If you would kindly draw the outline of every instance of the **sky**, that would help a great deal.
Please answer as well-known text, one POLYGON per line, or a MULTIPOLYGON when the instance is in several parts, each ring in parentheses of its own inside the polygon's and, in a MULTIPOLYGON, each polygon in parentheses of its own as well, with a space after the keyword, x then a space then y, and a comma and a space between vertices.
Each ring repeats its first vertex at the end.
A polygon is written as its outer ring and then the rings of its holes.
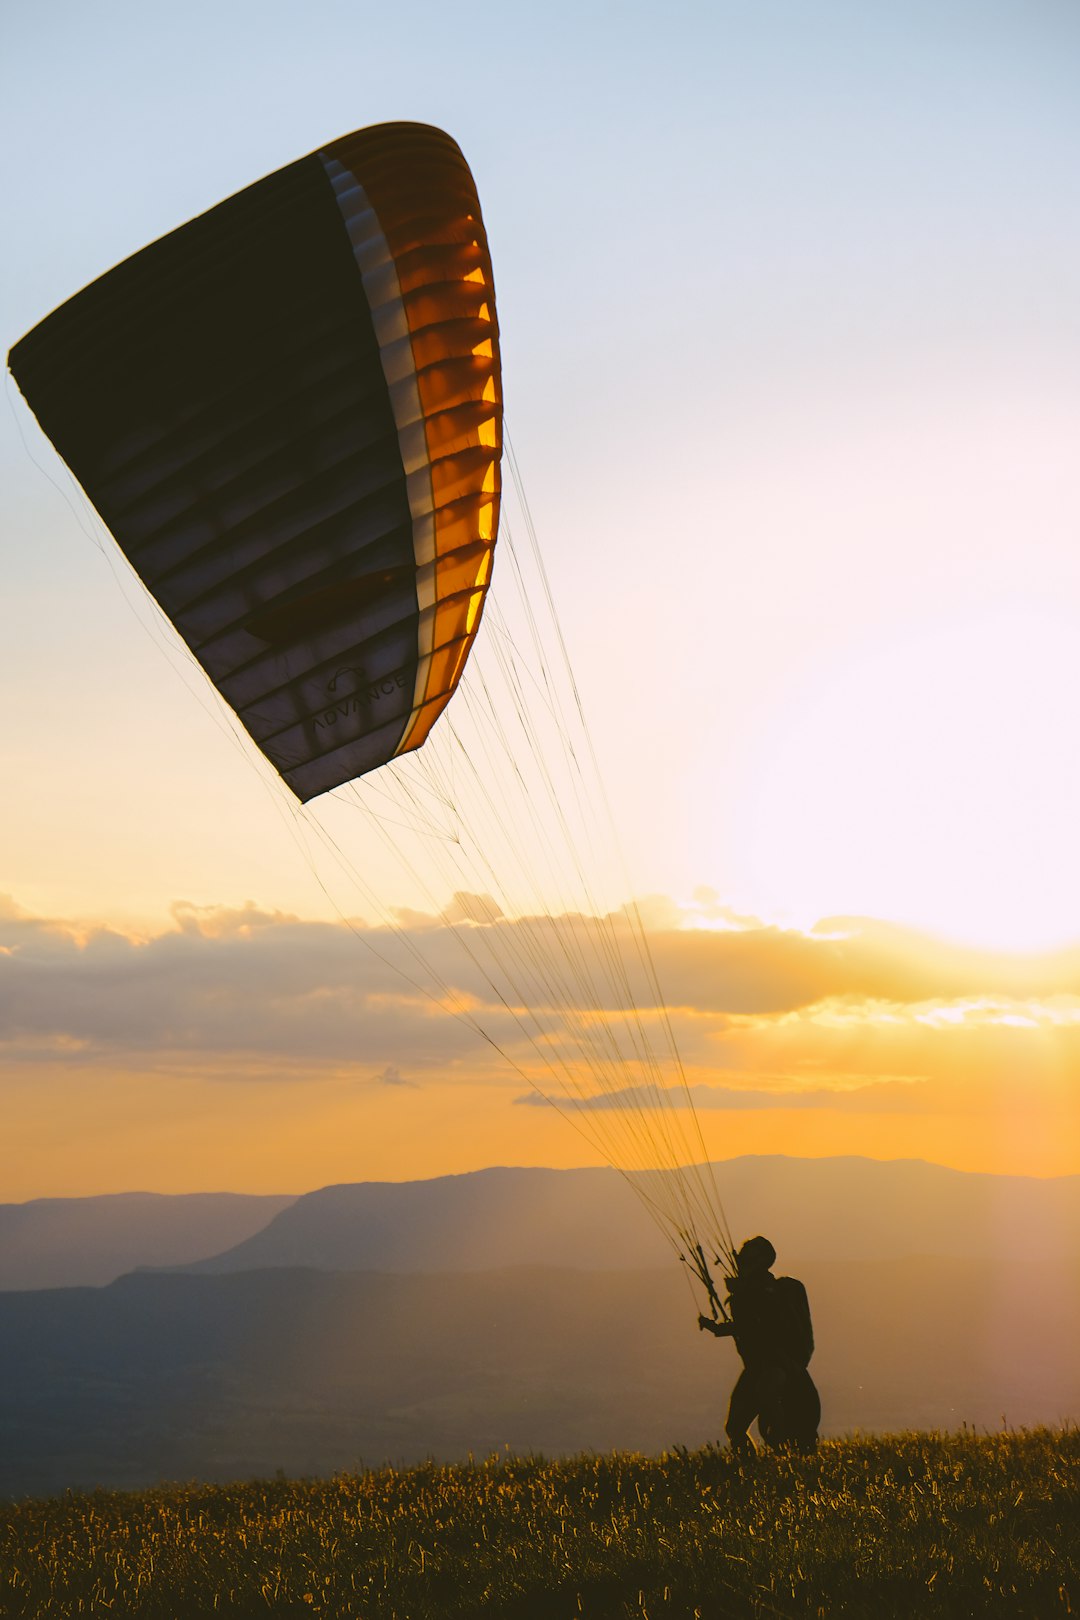
MULTIPOLYGON (((435 123, 455 135, 476 174, 496 270, 508 425, 626 863, 597 903, 623 931, 629 897, 640 900, 707 1151, 924 1157, 966 1169, 1045 1175, 1080 1172, 1080 767, 1075 710, 1080 681, 1078 171, 1080 14, 1063 0, 904 0, 898 3, 506 4, 479 28, 432 4, 68 4, 6 8, 2 167, 8 247, 0 266, 5 346, 93 277, 224 196, 347 130, 393 118, 435 123)), ((441 1174, 497 1163, 594 1163, 596 1145, 532 1099, 545 1074, 486 981, 442 955, 450 888, 387 865, 371 808, 294 810, 141 596, 8 378, 0 435, 3 564, 0 700, 6 740, 0 830, 0 1018, 7 1134, 0 1200, 130 1189, 297 1191, 335 1181, 441 1174), (502 1053, 385 961, 417 946, 437 961, 502 1053), (360 891, 328 854, 331 835, 365 877, 360 891)), ((508 902, 484 928, 508 961, 528 925, 508 902)), ((535 990, 543 1045, 556 1047, 565 1003, 535 990)), ((518 495, 507 504, 514 545, 526 530, 518 495)))

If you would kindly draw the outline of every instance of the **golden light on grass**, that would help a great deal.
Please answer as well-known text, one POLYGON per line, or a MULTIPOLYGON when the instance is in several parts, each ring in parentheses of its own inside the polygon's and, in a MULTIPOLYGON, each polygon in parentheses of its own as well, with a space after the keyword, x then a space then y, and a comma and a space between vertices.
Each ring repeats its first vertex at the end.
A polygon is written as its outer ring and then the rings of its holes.
POLYGON ((664 1616, 695 1620, 726 1613, 751 1615, 992 1613, 1048 1616, 1074 1613, 1075 1569, 1070 1563, 1072 1492, 1080 1442, 1076 1429, 1018 1434, 910 1434, 826 1441, 815 1457, 763 1454, 743 1466, 724 1451, 674 1449, 655 1458, 620 1452, 555 1461, 505 1454, 457 1465, 434 1462, 413 1469, 380 1468, 323 1481, 279 1479, 218 1486, 166 1486, 140 1493, 68 1494, 52 1502, 25 1501, 0 1508, 0 1535, 11 1553, 4 1578, 14 1614, 75 1614, 102 1606, 155 1615, 216 1611, 236 1615, 273 1610, 347 1620, 408 1614, 412 1620, 456 1620, 481 1613, 664 1616))

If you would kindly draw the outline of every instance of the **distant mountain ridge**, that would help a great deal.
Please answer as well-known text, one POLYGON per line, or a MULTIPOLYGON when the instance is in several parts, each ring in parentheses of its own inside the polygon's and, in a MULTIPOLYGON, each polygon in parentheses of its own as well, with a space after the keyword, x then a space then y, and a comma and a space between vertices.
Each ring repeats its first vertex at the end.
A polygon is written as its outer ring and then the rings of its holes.
MULTIPOLYGON (((328 1187, 299 1197, 258 1232, 222 1253, 186 1268, 211 1273, 303 1265, 330 1270, 384 1270, 396 1272, 481 1271, 525 1264, 601 1270, 632 1269, 669 1263, 671 1248, 623 1177, 608 1169, 569 1170, 494 1168, 405 1184, 369 1182, 328 1187)), ((1034 1255, 1080 1258, 1080 1176, 1050 1180, 971 1174, 917 1161, 880 1161, 858 1158, 799 1159, 780 1156, 743 1156, 712 1167, 737 1240, 760 1230, 772 1239, 783 1265, 810 1260, 872 1260, 917 1255, 1021 1262, 1034 1255)))
POLYGON ((106 1285, 135 1267, 181 1265, 245 1240, 291 1202, 296 1195, 245 1195, 229 1193, 169 1195, 134 1192, 64 1199, 55 1198, 0 1205, 0 1290, 106 1285))
MULTIPOLYGON (((503 1446, 555 1456, 618 1447, 647 1450, 718 1439, 738 1360, 733 1347, 696 1330, 697 1295, 632 1190, 613 1170, 493 1169, 418 1182, 348 1184, 281 1199, 120 1197, 0 1207, 0 1248, 14 1234, 6 1270, 102 1265, 133 1254, 178 1257, 101 1286, 0 1292, 0 1494, 100 1485, 128 1488, 164 1478, 240 1479, 259 1473, 320 1474, 365 1463, 482 1456, 503 1446)), ((738 1239, 762 1230, 779 1249, 778 1270, 802 1277, 809 1289, 818 1349, 813 1362, 829 1432, 1075 1421, 1080 1410, 1080 1176, 1050 1181, 965 1174, 916 1161, 739 1157, 714 1167, 738 1239)))
MULTIPOLYGON (((364 1182, 331 1186, 299 1196, 127 1194, 0 1205, 0 1289, 102 1285, 133 1269, 181 1268, 207 1273, 301 1266, 329 1270, 417 1273, 481 1271, 526 1265, 622 1270, 669 1264, 672 1251, 623 1177, 609 1169, 494 1168, 411 1182, 364 1182)), ((776 1244, 782 1270, 812 1260, 878 1260, 919 1254, 1023 1264, 1035 1255, 1075 1266, 1080 1254, 1080 1177, 1039 1179, 966 1173, 919 1161, 742 1156, 712 1167, 737 1240, 760 1230, 776 1244)))

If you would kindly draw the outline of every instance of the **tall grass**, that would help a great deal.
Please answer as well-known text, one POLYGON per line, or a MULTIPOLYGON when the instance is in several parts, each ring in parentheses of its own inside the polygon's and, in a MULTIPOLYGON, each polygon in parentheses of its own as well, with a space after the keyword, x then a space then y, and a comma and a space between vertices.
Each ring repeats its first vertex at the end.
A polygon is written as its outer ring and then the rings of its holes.
POLYGON ((73 1494, 0 1506, 0 1615, 25 1617, 104 1615, 179 1620, 200 1616, 325 1616, 340 1620, 462 1620, 473 1615, 519 1620, 757 1616, 1023 1616, 1033 1620, 1080 1611, 1080 1430, 989 1435, 914 1435, 826 1442, 815 1457, 761 1454, 743 1464, 714 1448, 650 1458, 626 1453, 556 1462, 508 1457, 461 1465, 379 1470, 327 1480, 269 1480, 229 1486, 172 1486, 135 1493, 73 1494))

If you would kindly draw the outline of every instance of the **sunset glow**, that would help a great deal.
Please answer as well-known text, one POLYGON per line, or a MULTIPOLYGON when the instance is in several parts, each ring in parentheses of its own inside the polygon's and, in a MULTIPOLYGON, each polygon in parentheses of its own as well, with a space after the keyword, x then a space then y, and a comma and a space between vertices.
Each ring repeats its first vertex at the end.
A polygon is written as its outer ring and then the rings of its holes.
MULTIPOLYGON (((1080 462, 1078 14, 992 4, 788 8, 675 6, 658 30, 655 6, 510 8, 486 45, 481 95, 474 34, 435 4, 342 11, 192 5, 149 22, 128 0, 108 12, 66 7, 60 52, 50 12, 18 7, 10 23, 4 331, 8 348, 78 289, 186 220, 346 131, 397 119, 437 124, 462 146, 482 200, 493 268, 477 361, 500 350, 512 457, 486 417, 474 516, 485 551, 462 579, 461 623, 479 629, 461 690, 396 778, 377 771, 299 806, 137 582, 10 379, 0 439, 6 566, 0 660, 4 777, 0 831, 0 1026, 7 1140, 0 1200, 134 1188, 288 1191, 365 1177, 407 1179, 490 1165, 600 1162, 583 1128, 602 1121, 573 1037, 595 1042, 608 1091, 637 1094, 651 1064, 605 1040, 617 1020, 663 1044, 666 1004, 708 1153, 864 1154, 1039 1176, 1080 1173, 1080 462), (534 1099, 546 1062, 569 1078, 579 1131, 534 1099), (624 946, 648 988, 634 1001, 605 952, 624 946), (549 583, 556 613, 535 655, 549 583), (650 962, 631 923, 638 906, 652 945, 650 962)), ((657 1072, 677 1087, 678 1063, 667 1049, 657 1072)), ((478 413, 498 397, 489 366, 478 413)))
MULTIPOLYGON (((505 1163, 585 1164, 605 1159, 526 1083, 550 1088, 550 1079, 499 1021, 462 961, 455 982, 519 1065, 516 1073, 443 1007, 400 982, 380 959, 387 942, 378 932, 246 911, 178 915, 175 926, 145 937, 32 917, 9 906, 0 929, 5 961, 20 985, 20 1016, 10 1023, 3 1050, 10 1120, 24 1144, 9 1196, 103 1191, 117 1185, 258 1191, 298 1189, 313 1180, 404 1179, 505 1163)), ((926 1157, 961 1168, 1043 1174, 1080 1174, 1080 1116, 1074 1079, 1080 1060, 1080 952, 1030 959, 1023 994, 1001 993, 1016 971, 1016 959, 949 949, 896 930, 851 923, 810 934, 764 928, 653 930, 656 965, 669 997, 706 1148, 717 1159, 745 1152, 926 1157)), ((588 1129, 608 1123, 587 1105, 577 1120, 588 1129)))
POLYGON ((1072 618, 1047 600, 966 617, 917 619, 892 636, 841 658, 829 657, 763 747, 750 858, 765 895, 790 914, 814 917, 829 896, 838 908, 886 917, 973 944, 1001 950, 1038 951, 1061 947, 1080 935, 1080 842, 1076 835, 1080 785, 1080 750, 1075 743, 1075 694, 1080 688, 1080 647, 1072 618))

